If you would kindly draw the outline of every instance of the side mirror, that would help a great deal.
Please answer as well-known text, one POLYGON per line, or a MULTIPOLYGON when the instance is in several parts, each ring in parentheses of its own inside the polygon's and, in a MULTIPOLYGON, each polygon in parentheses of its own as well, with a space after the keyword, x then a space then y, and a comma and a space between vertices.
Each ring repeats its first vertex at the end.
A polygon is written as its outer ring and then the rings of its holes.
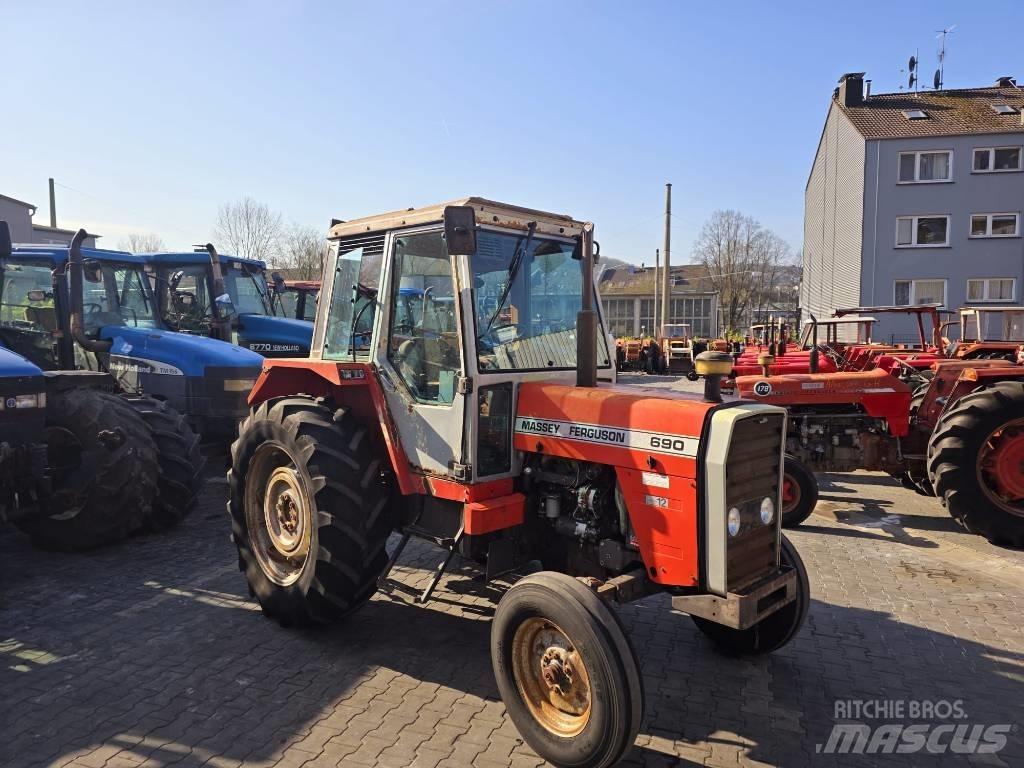
POLYGON ((444 233, 448 255, 467 255, 474 254, 477 248, 476 239, 476 226, 474 209, 470 206, 447 206, 444 211, 444 233))
POLYGON ((41 302, 46 300, 47 295, 46 290, 34 289, 27 292, 27 298, 29 302, 41 302))
POLYGON ((225 293, 216 297, 215 301, 220 314, 224 317, 229 317, 237 313, 236 312, 229 294, 225 293))
POLYGON ((83 276, 86 281, 94 283, 100 282, 102 277, 100 263, 96 260, 90 259, 83 262, 83 276))
POLYGON ((278 294, 285 292, 286 288, 284 279, 279 272, 272 272, 272 280, 274 288, 274 292, 278 294))

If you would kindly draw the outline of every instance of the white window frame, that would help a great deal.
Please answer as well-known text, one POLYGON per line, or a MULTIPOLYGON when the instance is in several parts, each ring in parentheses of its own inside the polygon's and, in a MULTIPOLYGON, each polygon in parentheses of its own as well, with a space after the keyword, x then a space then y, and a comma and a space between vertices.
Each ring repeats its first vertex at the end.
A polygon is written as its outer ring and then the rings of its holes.
POLYGON ((942 278, 896 278, 893 282, 893 306, 907 306, 914 305, 918 303, 916 296, 916 284, 919 282, 941 282, 943 286, 942 306, 945 307, 948 299, 948 279, 942 278), (909 305, 904 305, 897 304, 896 297, 896 285, 899 283, 910 283, 909 305))
POLYGON ((894 235, 895 247, 901 249, 924 248, 936 248, 949 247, 951 236, 951 216, 948 214, 920 214, 922 215, 902 216, 897 216, 894 235), (916 240, 917 235, 918 221, 923 218, 942 218, 946 219, 946 240, 942 243, 933 243, 919 244, 915 242, 908 244, 899 244, 899 222, 902 220, 911 220, 911 228, 912 240, 916 240))
POLYGON ((969 239, 990 239, 1013 238, 1020 237, 1020 212, 1003 212, 1001 213, 971 213, 969 219, 968 235, 969 239), (993 217, 1014 217, 1015 223, 1015 230, 1013 234, 993 234, 992 229, 993 217), (986 217, 986 233, 977 235, 973 233, 973 219, 977 217, 986 217))
POLYGON ((929 149, 925 150, 902 151, 898 153, 897 172, 896 176, 897 180, 897 184, 921 184, 952 183, 954 171, 954 151, 951 149, 929 149), (920 173, 920 156, 924 154, 940 154, 945 152, 949 157, 949 176, 945 179, 935 179, 923 180, 919 179, 920 173), (902 164, 902 158, 907 155, 914 155, 914 179, 905 181, 900 179, 900 172, 902 164))
POLYGON ((979 147, 974 148, 972 152, 971 163, 971 173, 978 174, 1003 173, 1008 173, 1021 172, 1024 168, 1024 146, 1018 145, 1007 145, 1005 146, 979 147), (1001 149, 1018 149, 1018 167, 1010 169, 998 169, 994 168, 994 152, 1001 149), (974 157, 978 152, 987 152, 989 156, 989 168, 980 170, 975 168, 974 157))
POLYGON ((1016 278, 1010 277, 991 277, 989 278, 968 278, 966 282, 966 287, 965 300, 968 304, 975 303, 1011 303, 1015 301, 1017 293, 1016 286, 1016 278), (1000 298, 990 298, 990 283, 996 281, 1004 281, 1007 280, 1011 281, 1011 297, 1006 299, 1000 298), (970 285, 977 282, 983 283, 983 298, 977 299, 970 298, 970 285))

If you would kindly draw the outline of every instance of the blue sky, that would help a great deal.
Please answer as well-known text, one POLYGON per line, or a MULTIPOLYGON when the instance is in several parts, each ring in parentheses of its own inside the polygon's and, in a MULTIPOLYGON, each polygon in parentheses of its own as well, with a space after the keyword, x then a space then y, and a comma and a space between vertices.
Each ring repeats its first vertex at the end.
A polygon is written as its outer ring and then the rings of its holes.
POLYGON ((661 242, 664 182, 674 184, 673 262, 685 262, 700 225, 717 207, 742 210, 778 232, 796 249, 801 241, 804 185, 835 80, 845 71, 866 71, 876 93, 897 90, 908 56, 918 48, 927 73, 934 67, 937 28, 957 24, 948 44, 946 87, 990 85, 998 75, 1024 75, 1020 3, 921 3, 447 2, 279 2, 67 3, 0 0, 5 77, 0 135, 0 193, 40 204, 37 220, 47 223, 47 176, 57 179, 59 224, 98 231, 110 247, 127 231, 158 232, 171 247, 208 240, 218 205, 248 195, 282 212, 286 219, 326 229, 330 217, 349 218, 474 194, 593 219, 605 254, 649 264, 661 242))

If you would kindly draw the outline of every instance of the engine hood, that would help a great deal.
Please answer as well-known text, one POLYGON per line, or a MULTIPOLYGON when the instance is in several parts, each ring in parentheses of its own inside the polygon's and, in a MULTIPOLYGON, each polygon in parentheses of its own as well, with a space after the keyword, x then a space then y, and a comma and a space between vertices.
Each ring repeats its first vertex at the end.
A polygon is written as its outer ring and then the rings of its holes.
POLYGON ((112 340, 111 355, 142 360, 156 368, 166 367, 175 369, 185 376, 204 376, 207 367, 244 369, 248 371, 261 369, 263 360, 261 356, 249 350, 218 340, 202 336, 160 330, 115 326, 108 326, 101 330, 101 338, 112 340))
POLYGON ((43 379, 42 370, 25 358, 5 348, 0 348, 0 378, 11 378, 38 377, 41 383, 43 379))
POLYGON ((309 354, 312 342, 313 322, 283 317, 271 317, 253 314, 246 314, 239 316, 237 325, 239 344, 267 356, 304 356, 309 354))

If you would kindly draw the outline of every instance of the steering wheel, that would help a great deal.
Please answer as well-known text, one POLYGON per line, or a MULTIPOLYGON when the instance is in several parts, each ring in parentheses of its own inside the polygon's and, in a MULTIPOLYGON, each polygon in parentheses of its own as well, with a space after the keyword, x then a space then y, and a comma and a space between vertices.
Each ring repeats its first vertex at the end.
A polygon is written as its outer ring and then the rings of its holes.
POLYGON ((846 364, 846 362, 841 355, 833 349, 824 344, 819 343, 816 348, 835 364, 837 370, 841 370, 846 364))

